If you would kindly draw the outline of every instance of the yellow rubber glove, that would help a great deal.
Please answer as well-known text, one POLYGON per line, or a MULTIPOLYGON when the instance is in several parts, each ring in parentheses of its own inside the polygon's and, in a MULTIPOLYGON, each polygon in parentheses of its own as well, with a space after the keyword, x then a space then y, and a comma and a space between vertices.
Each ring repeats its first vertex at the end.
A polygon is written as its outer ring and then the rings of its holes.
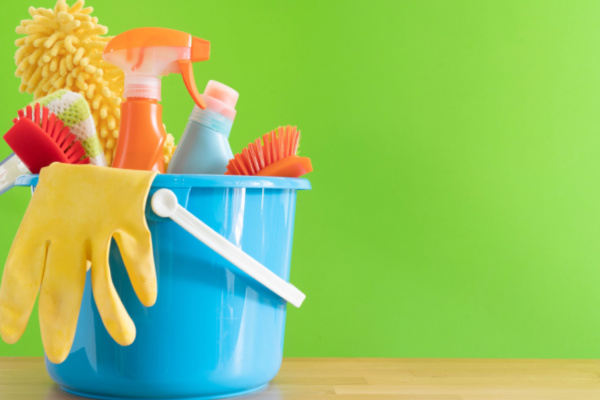
POLYGON ((0 288, 0 334, 7 343, 15 343, 23 334, 39 291, 39 318, 44 349, 49 360, 54 363, 62 363, 68 355, 74 338, 85 281, 87 260, 91 261, 92 290, 97 307, 107 330, 117 343, 127 346, 133 342, 136 334, 135 325, 127 313, 113 285, 108 262, 109 249, 112 237, 116 240, 133 287, 142 304, 148 307, 156 303, 157 285, 150 233, 145 218, 145 203, 156 172, 115 169, 90 165, 74 165, 55 163, 41 171, 38 184, 15 238, 8 256, 0 288))

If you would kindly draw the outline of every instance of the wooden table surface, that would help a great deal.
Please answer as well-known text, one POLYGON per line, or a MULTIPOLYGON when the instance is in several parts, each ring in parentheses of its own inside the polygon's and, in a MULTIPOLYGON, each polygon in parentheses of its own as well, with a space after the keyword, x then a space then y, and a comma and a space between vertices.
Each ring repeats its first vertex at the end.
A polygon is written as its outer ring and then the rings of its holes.
MULTIPOLYGON (((256 394, 237 397, 241 400, 385 400, 577 400, 600 399, 600 360, 488 360, 466 359, 374 359, 286 358, 278 375, 265 390, 256 394)), ((65 394, 53 384, 45 370, 43 358, 0 358, 0 400, 74 400, 82 398, 65 394)))

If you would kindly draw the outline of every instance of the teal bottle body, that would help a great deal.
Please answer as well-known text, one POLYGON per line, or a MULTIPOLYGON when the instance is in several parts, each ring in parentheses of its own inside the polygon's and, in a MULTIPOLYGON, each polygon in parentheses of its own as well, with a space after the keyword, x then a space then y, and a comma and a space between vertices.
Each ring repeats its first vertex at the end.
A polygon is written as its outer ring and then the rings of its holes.
POLYGON ((167 172, 171 174, 224 174, 229 160, 233 158, 233 154, 228 139, 233 121, 228 119, 217 113, 209 110, 198 112, 194 110, 181 139, 169 164, 167 172))

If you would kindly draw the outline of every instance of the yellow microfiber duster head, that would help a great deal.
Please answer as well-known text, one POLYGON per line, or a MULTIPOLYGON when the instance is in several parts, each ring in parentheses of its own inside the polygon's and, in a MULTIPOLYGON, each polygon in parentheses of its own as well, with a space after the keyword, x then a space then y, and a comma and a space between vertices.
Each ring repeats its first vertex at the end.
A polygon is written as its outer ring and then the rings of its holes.
POLYGON ((78 0, 70 8, 64 0, 58 0, 53 9, 29 7, 29 13, 32 19, 22 21, 16 29, 17 33, 27 35, 15 41, 18 48, 15 57, 17 67, 16 76, 21 78, 20 92, 33 93, 35 100, 61 89, 67 89, 83 95, 88 102, 107 163, 111 164, 119 132, 120 114, 120 105, 122 98, 124 77, 121 70, 105 62, 102 58, 102 52, 107 42, 113 37, 101 37, 108 32, 106 27, 98 24, 98 19, 90 16, 94 8, 84 6, 84 0, 78 0))
MULTIPOLYGON (((168 166, 176 148, 174 137, 169 133, 167 133, 167 136, 164 145, 163 149, 163 153, 165 165, 165 170, 167 170, 168 166)), ((163 127, 167 130, 163 123, 163 127)))

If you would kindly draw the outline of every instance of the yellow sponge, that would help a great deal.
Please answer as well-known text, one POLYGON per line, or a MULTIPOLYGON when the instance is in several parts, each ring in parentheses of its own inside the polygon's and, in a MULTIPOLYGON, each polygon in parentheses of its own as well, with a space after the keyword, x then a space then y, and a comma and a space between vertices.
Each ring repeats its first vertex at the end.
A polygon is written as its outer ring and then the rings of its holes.
POLYGON ((67 89, 83 95, 89 104, 97 131, 108 165, 111 164, 119 132, 120 114, 120 105, 122 98, 124 77, 121 70, 102 60, 102 51, 111 37, 100 37, 107 33, 107 27, 98 24, 98 18, 90 16, 94 8, 88 7, 84 8, 84 0, 77 0, 70 8, 64 0, 58 0, 53 9, 29 7, 30 20, 22 20, 15 32, 28 36, 20 38, 15 42, 18 47, 15 57, 17 67, 16 76, 21 78, 20 92, 34 93, 34 101, 60 89, 67 89))
POLYGON ((165 171, 167 170, 168 166, 169 163, 173 156, 174 152, 176 148, 174 137, 169 133, 168 133, 164 144, 163 151, 164 160, 165 166, 165 171))

